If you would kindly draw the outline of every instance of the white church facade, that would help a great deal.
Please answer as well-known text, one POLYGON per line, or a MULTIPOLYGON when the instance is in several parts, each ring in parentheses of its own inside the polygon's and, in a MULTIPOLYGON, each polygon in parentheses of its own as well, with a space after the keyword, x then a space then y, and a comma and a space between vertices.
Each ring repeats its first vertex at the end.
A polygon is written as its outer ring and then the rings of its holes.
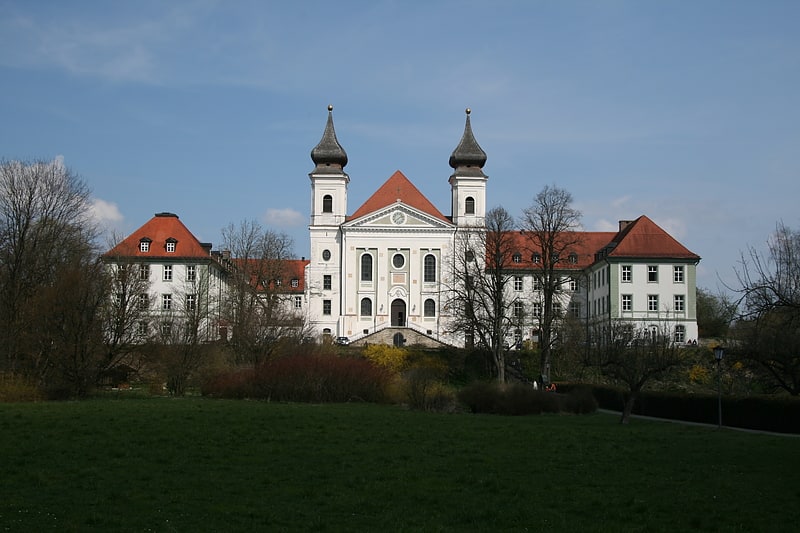
MULTIPOLYGON (((315 167, 309 175, 311 182, 310 259, 306 269, 306 293, 311 324, 318 335, 372 341, 378 332, 403 328, 444 344, 464 346, 464 334, 453 331, 447 303, 459 231, 485 227, 488 177, 482 172, 487 156, 474 138, 468 109, 464 133, 449 160, 453 172, 449 179, 451 194, 450 214, 444 215, 398 170, 362 205, 349 213, 347 195, 350 178, 345 171, 348 156, 336 138, 331 106, 321 142, 310 152, 315 167)), ((668 331, 678 344, 697 340, 696 303, 696 266, 700 259, 646 216, 630 221, 621 221, 619 232, 584 232, 581 247, 563 261, 564 287, 554 303, 562 315, 568 314, 597 329, 616 321, 626 321, 645 329, 668 331)), ((520 319, 507 341, 536 340, 541 310, 541 294, 537 293, 535 257, 525 257, 523 245, 514 258, 511 287, 508 298, 520 319)))

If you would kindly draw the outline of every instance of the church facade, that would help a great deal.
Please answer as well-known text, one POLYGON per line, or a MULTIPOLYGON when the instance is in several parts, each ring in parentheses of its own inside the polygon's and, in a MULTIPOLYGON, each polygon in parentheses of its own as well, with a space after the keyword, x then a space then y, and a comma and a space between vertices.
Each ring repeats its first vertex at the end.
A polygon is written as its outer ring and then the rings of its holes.
MULTIPOLYGON (((348 159, 336 136, 331 106, 322 139, 310 154, 315 167, 309 175, 311 183, 310 256, 305 278, 309 320, 317 335, 371 341, 378 340, 381 330, 417 332, 415 339, 464 346, 465 335, 455 331, 447 302, 453 282, 453 265, 457 263, 459 232, 485 229, 488 177, 482 172, 487 157, 474 137, 468 108, 463 136, 448 160, 453 171, 449 179, 451 195, 450 214, 443 214, 398 170, 362 205, 349 212, 347 195, 350 178, 344 170, 348 159)), ((701 260, 646 216, 629 221, 621 221, 619 232, 584 232, 579 246, 563 260, 564 290, 559 292, 553 304, 558 315, 574 317, 597 329, 621 320, 645 329, 669 333, 677 344, 697 340, 696 305, 696 265, 701 260)), ((511 345, 537 340, 538 322, 542 315, 542 295, 537 289, 536 253, 526 253, 522 243, 511 264, 507 296, 511 318, 516 321, 507 341, 511 345)))

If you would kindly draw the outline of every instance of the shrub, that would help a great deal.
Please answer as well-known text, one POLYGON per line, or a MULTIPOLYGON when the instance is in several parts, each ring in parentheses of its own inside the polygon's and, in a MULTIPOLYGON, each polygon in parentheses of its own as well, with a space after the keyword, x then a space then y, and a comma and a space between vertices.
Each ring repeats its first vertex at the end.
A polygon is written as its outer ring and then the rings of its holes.
POLYGON ((409 351, 403 348, 382 344, 372 344, 364 348, 363 355, 371 362, 392 372, 398 373, 406 369, 410 365, 409 356, 409 351))
POLYGON ((494 383, 476 382, 462 389, 459 393, 458 398, 472 413, 480 413, 514 415, 522 415, 546 413, 573 413, 577 414, 595 412, 597 405, 591 393, 587 388, 567 394, 561 394, 534 389, 526 385, 518 384, 509 384, 499 385, 494 383))
POLYGON ((441 369, 426 367, 415 367, 404 373, 401 380, 401 388, 404 399, 412 409, 442 412, 453 412, 456 408, 456 397, 452 390, 446 386, 440 379, 441 369))
POLYGON ((43 400, 42 395, 38 388, 29 380, 14 374, 0 374, 0 402, 26 402, 43 400))
POLYGON ((355 400, 371 402, 386 402, 390 375, 387 371, 363 359, 318 355, 300 356, 296 355, 272 360, 253 368, 219 374, 204 383, 201 392, 207 396, 231 398, 253 398, 280 401, 319 402, 342 402, 355 400))

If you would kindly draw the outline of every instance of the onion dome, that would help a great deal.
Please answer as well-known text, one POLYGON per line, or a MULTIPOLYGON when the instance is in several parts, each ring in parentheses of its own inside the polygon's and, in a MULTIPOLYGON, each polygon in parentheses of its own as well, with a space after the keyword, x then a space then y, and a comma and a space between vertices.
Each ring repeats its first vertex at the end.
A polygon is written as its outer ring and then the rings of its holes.
POLYGON ((471 110, 467 107, 465 130, 460 142, 451 155, 449 161, 449 165, 456 170, 456 174, 463 175, 467 175, 484 176, 482 169, 487 159, 486 153, 480 147, 474 137, 471 126, 470 117, 471 110))
POLYGON ((321 140, 317 146, 311 150, 311 157, 317 168, 318 169, 332 166, 341 169, 346 165, 348 161, 347 154, 337 140, 333 123, 332 114, 333 106, 329 104, 328 109, 329 112, 326 126, 321 140))

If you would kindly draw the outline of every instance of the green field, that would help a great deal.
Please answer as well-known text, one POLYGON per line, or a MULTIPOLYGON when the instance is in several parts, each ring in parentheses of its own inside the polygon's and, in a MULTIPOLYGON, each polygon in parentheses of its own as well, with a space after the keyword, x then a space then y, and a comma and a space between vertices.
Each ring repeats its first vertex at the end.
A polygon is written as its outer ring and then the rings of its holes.
POLYGON ((639 420, 622 427, 612 415, 507 417, 413 412, 396 407, 361 404, 311 405, 219 400, 154 398, 54 403, 0 404, 0 531, 454 531, 796 531, 800 525, 800 439, 639 420))

